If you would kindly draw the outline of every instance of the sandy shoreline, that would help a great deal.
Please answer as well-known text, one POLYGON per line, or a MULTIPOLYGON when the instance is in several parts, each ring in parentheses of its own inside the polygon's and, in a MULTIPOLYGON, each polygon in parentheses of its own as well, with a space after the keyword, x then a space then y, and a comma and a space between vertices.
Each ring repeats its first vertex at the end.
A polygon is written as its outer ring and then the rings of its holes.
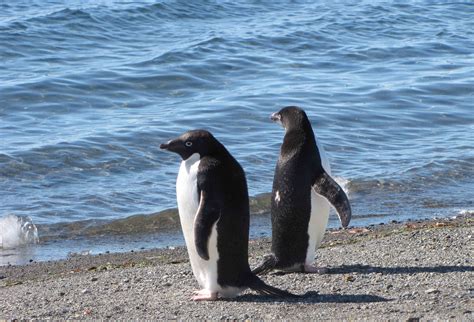
MULTIPOLYGON (((248 291, 235 300, 199 303, 191 301, 190 297, 197 284, 193 278, 184 248, 76 257, 62 261, 35 263, 23 266, 0 267, 0 319, 51 318, 75 319, 94 318, 118 319, 147 318, 185 319, 196 318, 227 319, 346 319, 350 318, 391 319, 444 319, 473 320, 474 289, 473 242, 473 215, 455 218, 374 226, 346 231, 333 230, 327 232, 323 245, 317 252, 318 265, 329 267, 328 273, 323 275, 306 274, 266 275, 262 278, 270 284, 304 296, 296 300, 278 300, 248 291)), ((250 241, 250 262, 253 267, 270 248, 268 238, 250 241)))

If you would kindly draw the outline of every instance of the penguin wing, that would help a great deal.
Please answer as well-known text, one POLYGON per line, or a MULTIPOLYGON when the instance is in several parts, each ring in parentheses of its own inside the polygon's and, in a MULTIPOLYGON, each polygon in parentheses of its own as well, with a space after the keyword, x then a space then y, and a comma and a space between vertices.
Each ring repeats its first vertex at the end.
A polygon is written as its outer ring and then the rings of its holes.
POLYGON ((200 201, 198 209, 194 221, 194 240, 197 252, 201 258, 205 260, 209 260, 209 252, 208 245, 214 224, 218 221, 220 214, 219 208, 213 198, 212 194, 205 190, 201 189, 200 194, 200 201))
POLYGON ((330 203, 336 210, 342 225, 345 229, 348 226, 351 219, 351 208, 350 203, 347 196, 342 188, 338 185, 334 179, 332 179, 321 167, 321 171, 318 171, 318 173, 313 180, 312 187, 314 191, 327 199, 330 203))

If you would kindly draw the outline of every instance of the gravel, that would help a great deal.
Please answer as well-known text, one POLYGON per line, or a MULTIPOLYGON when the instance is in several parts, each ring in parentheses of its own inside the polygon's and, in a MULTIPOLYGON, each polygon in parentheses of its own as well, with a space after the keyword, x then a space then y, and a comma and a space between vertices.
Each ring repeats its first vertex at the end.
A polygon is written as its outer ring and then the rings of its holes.
MULTIPOLYGON (((185 319, 375 319, 415 320, 440 319, 473 320, 474 269, 472 265, 473 249, 472 245, 473 223, 472 214, 455 219, 441 219, 421 222, 393 223, 388 225, 328 231, 323 244, 317 253, 317 264, 327 268, 327 274, 268 274, 262 277, 269 284, 302 295, 299 299, 277 299, 247 291, 235 299, 210 302, 194 302, 189 299, 198 286, 192 274, 184 247, 127 253, 79 256, 63 261, 33 263, 23 266, 0 266, 0 319, 185 319)), ((250 241, 250 266, 255 266, 270 247, 268 238, 250 241)))

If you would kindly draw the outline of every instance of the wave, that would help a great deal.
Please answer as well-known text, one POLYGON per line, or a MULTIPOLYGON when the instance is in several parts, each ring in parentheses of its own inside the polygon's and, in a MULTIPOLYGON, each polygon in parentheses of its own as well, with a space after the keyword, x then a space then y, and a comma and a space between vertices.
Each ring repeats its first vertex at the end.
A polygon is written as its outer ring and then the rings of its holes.
MULTIPOLYGON (((152 148, 156 142, 165 141, 170 135, 165 129, 142 132, 138 132, 132 129, 130 132, 110 134, 106 133, 98 133, 94 136, 90 136, 77 141, 68 142, 64 141, 56 142, 31 142, 29 147, 25 146, 23 151, 14 151, 6 154, 0 152, 0 178, 10 179, 37 176, 44 176, 50 173, 61 173, 65 175, 82 176, 99 172, 104 170, 115 173, 134 172, 159 168, 163 161, 157 149, 152 148)), ((375 173, 375 177, 360 177, 349 180, 339 178, 346 189, 354 193, 359 193, 369 192, 374 189, 381 189, 389 191, 408 191, 416 187, 429 187, 462 181, 469 179, 474 161, 474 157, 467 155, 459 158, 447 158, 429 159, 424 163, 410 161, 405 168, 397 167, 395 173, 375 173)))
POLYGON ((287 2, 261 1, 253 4, 247 2, 219 1, 197 0, 199 1, 164 1, 154 4, 135 7, 128 7, 115 11, 121 14, 136 18, 145 18, 180 19, 184 20, 189 19, 200 19, 204 20, 223 19, 227 19, 235 17, 243 17, 251 15, 255 15, 255 12, 263 13, 276 10, 286 9, 287 2))
POLYGON ((112 235, 142 235, 160 232, 176 230, 180 227, 179 218, 177 209, 169 209, 157 213, 145 215, 145 214, 134 215, 122 219, 110 220, 86 220, 63 223, 51 224, 42 224, 38 225, 41 241, 46 241, 52 239, 62 239, 97 236, 112 235))
POLYGON ((30 21, 39 22, 44 22, 53 23, 63 21, 69 21, 77 19, 82 20, 89 22, 96 22, 96 21, 91 14, 83 10, 79 9, 75 9, 65 8, 48 14, 44 16, 37 17, 30 19, 30 21))
POLYGON ((100 23, 92 14, 84 10, 67 8, 55 9, 43 9, 29 12, 24 15, 10 19, 5 23, 0 25, 0 30, 7 32, 11 31, 15 32, 24 31, 30 28, 36 29, 40 26, 63 24, 73 27, 77 27, 81 24, 84 28, 88 25, 91 27, 98 27, 100 23))
MULTIPOLYGON (((103 4, 99 2, 92 5, 87 5, 87 3, 72 3, 61 5, 57 4, 53 5, 47 3, 43 6, 30 11, 21 16, 23 23, 30 24, 73 24, 80 22, 92 24, 105 23, 133 23, 137 22, 144 23, 154 22, 158 19, 171 20, 201 19, 203 20, 235 17, 249 15, 253 13, 252 9, 256 6, 227 2, 201 1, 186 2, 184 1, 163 1, 158 3, 141 5, 136 5, 132 3, 126 3, 122 5, 120 3, 116 3, 111 6, 108 4, 103 4)), ((21 22, 9 20, 7 25, 1 28, 15 27, 13 24, 21 22)), ((272 6, 260 6, 261 10, 269 10, 272 6)))
MULTIPOLYGON (((180 225, 178 210, 176 208, 172 208, 150 214, 139 214, 120 219, 110 220, 86 220, 70 222, 62 222, 54 224, 43 224, 37 225, 41 236, 42 241, 53 239, 72 238, 90 236, 117 235, 151 234, 159 232, 178 230, 180 225)), ((249 203, 251 216, 270 215, 271 199, 271 193, 262 193, 250 198, 249 203)), ((340 177, 334 178, 349 195, 348 189, 350 181, 340 177)))
POLYGON ((403 170, 398 168, 396 173, 386 173, 383 175, 377 175, 377 178, 365 178, 351 179, 348 185, 348 189, 353 193, 370 193, 375 190, 389 192, 402 192, 419 191, 419 189, 426 189, 440 186, 453 185, 464 182, 472 181, 472 165, 474 162, 474 157, 466 156, 463 158, 449 158, 434 160, 430 160, 425 163, 411 166, 403 170))
POLYGON ((10 249, 29 244, 34 244, 38 242, 38 235, 37 228, 29 217, 25 217, 12 215, 7 215, 6 217, 0 218, 0 249, 10 249))
MULTIPOLYGON (((179 214, 175 207, 161 211, 148 214, 138 214, 119 219, 104 220, 96 219, 83 220, 50 224, 42 224, 32 225, 31 220, 25 220, 15 216, 9 216, 0 223, 2 227, 0 236, 3 241, 4 247, 14 247, 27 243, 37 242, 39 237, 41 242, 58 240, 97 237, 150 235, 155 234, 179 232, 180 228, 179 214)), ((359 208, 360 199, 372 200, 374 195, 383 194, 384 196, 391 195, 392 192, 405 193, 412 191, 416 191, 417 187, 411 187, 394 180, 350 180, 340 177, 335 177, 336 180, 345 191, 353 202, 353 210, 358 210, 352 216, 359 221, 369 220, 373 223, 373 219, 384 218, 400 211, 401 205, 392 204, 388 201, 381 201, 385 198, 376 198, 374 202, 382 204, 378 207, 373 207, 368 210, 359 208)), ((250 198, 250 211, 252 217, 269 216, 271 204, 271 193, 263 193, 250 198)), ((437 199, 431 199, 422 197, 420 207, 425 209, 440 208, 453 208, 448 205, 437 199)), ((472 210, 465 209, 458 214, 471 214, 472 210)), ((409 210, 412 215, 415 211, 412 205, 409 210)), ((465 203, 460 203, 460 207, 466 206, 465 203)), ((404 209, 400 214, 406 213, 404 209)))
MULTIPOLYGON (((180 224, 178 211, 175 207, 158 212, 149 214, 138 214, 119 219, 105 220, 82 220, 71 222, 61 222, 53 224, 37 224, 39 236, 42 242, 59 239, 68 239, 103 236, 144 235, 169 232, 176 232, 180 230, 180 224)), ((384 194, 392 190, 399 190, 403 187, 394 182, 378 180, 348 180, 337 176, 335 179, 351 199, 356 202, 363 195, 372 195, 377 190, 383 190, 384 194)), ((251 217, 270 216, 271 198, 271 193, 264 193, 251 197, 249 201, 251 217)), ((373 212, 363 212, 353 214, 354 219, 361 220, 387 217, 391 213, 397 210, 389 206, 390 202, 384 202, 382 209, 387 208, 383 211, 374 207, 373 212)), ((423 203, 422 207, 426 209, 435 208, 443 208, 447 206, 436 200, 422 199, 423 203)), ((471 214, 473 210, 459 211, 459 215, 471 214)))
MULTIPOLYGON (((150 214, 139 214, 120 219, 110 220, 86 220, 70 222, 62 222, 54 224, 37 224, 40 235, 41 241, 46 241, 52 239, 74 238, 88 236, 117 235, 151 234, 159 232, 178 230, 180 225, 178 210, 174 208, 150 214)), ((250 206, 251 216, 268 214, 270 210, 270 203, 271 193, 266 193, 250 198, 250 206)))

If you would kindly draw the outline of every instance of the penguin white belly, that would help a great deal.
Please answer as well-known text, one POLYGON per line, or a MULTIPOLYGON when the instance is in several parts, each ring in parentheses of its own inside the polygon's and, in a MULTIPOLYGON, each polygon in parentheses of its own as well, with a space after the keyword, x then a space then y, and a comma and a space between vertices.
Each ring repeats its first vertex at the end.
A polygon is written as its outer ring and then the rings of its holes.
POLYGON ((328 223, 330 208, 329 202, 323 197, 313 191, 311 193, 311 215, 310 220, 308 226, 308 230, 309 240, 306 258, 306 264, 311 264, 314 262, 316 249, 320 246, 322 240, 328 223))
POLYGON ((181 225, 187 248, 193 273, 199 284, 203 288, 214 293, 221 289, 217 282, 217 262, 219 257, 217 250, 217 234, 216 225, 213 226, 208 246, 209 250, 209 260, 205 260, 200 257, 196 251, 194 235, 194 222, 199 206, 199 202, 197 184, 197 176, 200 159, 200 155, 196 153, 187 159, 182 161, 177 179, 176 187, 178 208, 181 225))
MULTIPOLYGON (((322 196, 311 190, 311 211, 310 220, 308 226, 308 232, 309 238, 305 264, 311 265, 314 262, 316 249, 319 247, 324 236, 328 222, 330 209, 330 203, 322 196)), ((317 142, 318 149, 320 153, 321 161, 324 169, 328 175, 331 175, 331 169, 323 147, 317 142)))

